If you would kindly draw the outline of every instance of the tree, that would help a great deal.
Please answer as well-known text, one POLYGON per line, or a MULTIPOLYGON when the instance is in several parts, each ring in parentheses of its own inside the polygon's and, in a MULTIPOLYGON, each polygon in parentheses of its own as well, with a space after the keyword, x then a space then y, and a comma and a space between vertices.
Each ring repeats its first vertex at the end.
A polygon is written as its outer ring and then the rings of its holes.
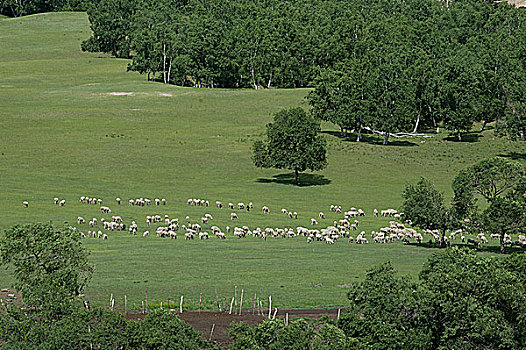
POLYGON ((454 180, 453 187, 455 194, 455 202, 461 205, 461 201, 465 201, 469 198, 465 193, 479 194, 489 202, 493 202, 499 197, 511 192, 516 185, 520 184, 526 174, 525 170, 521 164, 517 162, 507 160, 501 157, 494 157, 483 160, 476 164, 460 172, 454 180), (463 197, 464 198, 457 198, 457 192, 463 197))
POLYGON ((482 161, 460 172, 455 178, 452 185, 455 195, 453 201, 453 210, 455 218, 459 220, 476 218, 478 210, 476 194, 483 197, 490 205, 482 214, 482 219, 480 223, 489 232, 495 232, 500 234, 500 250, 504 253, 504 233, 516 232, 523 221, 524 215, 523 210, 525 201, 524 196, 526 189, 526 170, 520 163, 499 157, 493 157, 482 161))
POLYGON ((402 206, 405 217, 414 224, 422 228, 432 230, 436 229, 441 231, 441 244, 444 244, 445 231, 450 225, 450 219, 449 210, 445 207, 444 202, 443 194, 435 189, 434 185, 428 180, 422 177, 416 185, 407 185, 403 193, 404 201, 402 206))
POLYGON ((309 169, 312 171, 324 169, 327 165, 326 154, 326 141, 318 135, 320 128, 319 124, 301 108, 297 107, 283 110, 275 114, 273 123, 267 124, 267 139, 265 142, 261 141, 256 141, 253 146, 253 161, 255 166, 259 167, 268 168, 289 169, 294 171, 295 175, 295 183, 299 186, 299 173, 309 169))
POLYGON ((348 296, 351 306, 348 311, 340 318, 338 324, 347 336, 358 339, 361 346, 356 348, 365 349, 391 350, 396 349, 433 349, 432 334, 432 323, 430 319, 432 312, 426 302, 426 292, 415 283, 398 276, 391 263, 387 262, 368 271, 364 281, 356 284, 350 289, 348 296))
POLYGON ((54 318, 71 312, 76 298, 80 295, 90 278, 93 270, 87 259, 88 254, 82 246, 78 234, 69 230, 57 231, 51 223, 34 223, 36 224, 17 225, 6 231, 4 236, 0 240, 0 262, 5 265, 9 264, 13 267, 16 280, 15 288, 23 294, 24 302, 46 317, 54 318))
POLYGON ((486 208, 483 213, 483 224, 485 229, 489 232, 498 233, 500 236, 500 252, 504 253, 505 234, 515 234, 521 232, 524 228, 526 221, 526 207, 524 203, 507 198, 501 198, 499 197, 490 203, 489 207, 486 208))

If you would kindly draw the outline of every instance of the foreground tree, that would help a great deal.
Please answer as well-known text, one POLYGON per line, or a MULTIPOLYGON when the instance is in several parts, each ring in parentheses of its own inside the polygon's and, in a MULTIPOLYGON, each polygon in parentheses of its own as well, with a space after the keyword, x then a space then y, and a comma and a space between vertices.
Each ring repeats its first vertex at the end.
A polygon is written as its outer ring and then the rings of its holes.
POLYGON ((88 254, 81 244, 79 236, 69 230, 58 231, 52 224, 34 223, 36 224, 17 225, 6 231, 4 236, 0 240, 0 262, 5 265, 11 264, 16 280, 15 288, 22 293, 25 304, 29 306, 46 318, 53 318, 68 314, 73 310, 76 298, 80 295, 90 278, 93 270, 87 259, 88 254))
POLYGON ((300 107, 283 110, 275 114, 273 123, 267 124, 267 139, 265 142, 261 141, 256 141, 253 146, 253 162, 258 167, 268 168, 289 169, 294 171, 295 175, 295 183, 299 186, 299 173, 309 169, 312 171, 324 169, 327 165, 326 154, 326 141, 318 135, 320 128, 319 124, 300 107))
POLYGON ((406 218, 416 225, 424 229, 439 230, 441 233, 441 245, 445 244, 445 232, 450 224, 450 219, 449 210, 445 207, 442 193, 435 189, 434 185, 428 180, 422 177, 416 185, 407 185, 403 193, 404 201, 403 206, 403 211, 406 218))

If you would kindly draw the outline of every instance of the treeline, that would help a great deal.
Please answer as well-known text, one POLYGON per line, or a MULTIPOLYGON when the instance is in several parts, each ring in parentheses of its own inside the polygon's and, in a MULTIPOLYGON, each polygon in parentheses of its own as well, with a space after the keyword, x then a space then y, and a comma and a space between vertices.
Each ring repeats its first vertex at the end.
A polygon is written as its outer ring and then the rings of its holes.
POLYGON ((249 349, 261 350, 274 349, 317 349, 346 350, 357 349, 394 350, 417 349, 421 350, 448 349, 502 349, 515 350, 526 349, 526 278, 524 272, 526 268, 526 258, 524 254, 507 256, 503 258, 483 257, 465 249, 452 248, 435 254, 426 263, 417 281, 400 277, 390 263, 383 264, 368 271, 364 281, 352 285, 348 294, 349 309, 337 322, 329 320, 315 327, 301 320, 286 325, 280 320, 269 320, 255 326, 241 325, 235 326, 231 331, 234 341, 230 349, 234 350, 249 349))
POLYGON ((0 0, 0 14, 12 17, 17 17, 37 13, 57 11, 86 11, 88 0, 0 0))
POLYGON ((339 1, 307 0, 96 0, 88 10, 93 36, 82 44, 83 50, 108 52, 118 57, 132 57, 128 69, 146 74, 148 79, 185 86, 202 87, 227 87, 280 88, 316 87, 309 99, 315 116, 340 126, 342 133, 355 130, 360 141, 362 130, 374 130, 385 136, 385 144, 390 134, 400 132, 415 132, 419 129, 444 125, 461 139, 461 132, 470 130, 474 121, 497 121, 498 133, 524 140, 526 128, 526 68, 526 16, 523 10, 504 3, 478 0, 439 1, 435 0, 343 0, 339 1))

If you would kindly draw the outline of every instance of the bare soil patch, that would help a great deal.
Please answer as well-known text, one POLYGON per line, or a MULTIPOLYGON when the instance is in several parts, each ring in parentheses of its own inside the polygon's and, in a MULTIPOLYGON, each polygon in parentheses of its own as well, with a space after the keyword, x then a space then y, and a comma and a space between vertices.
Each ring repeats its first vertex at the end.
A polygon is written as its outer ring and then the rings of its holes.
MULTIPOLYGON (((248 310, 241 315, 231 315, 226 312, 210 311, 184 311, 182 314, 178 313, 179 317, 198 331, 202 333, 204 339, 209 340, 225 348, 233 342, 228 333, 233 322, 239 323, 242 322, 252 325, 262 322, 268 317, 268 308, 264 313, 265 316, 252 315, 252 310, 248 310), (212 327, 215 328, 210 339, 212 327)), ((319 319, 326 315, 334 319, 338 316, 338 309, 279 309, 275 317, 285 320, 287 312, 290 320, 297 318, 319 319)), ((133 311, 126 314, 126 318, 130 320, 140 320, 144 319, 145 315, 139 311, 133 311)))

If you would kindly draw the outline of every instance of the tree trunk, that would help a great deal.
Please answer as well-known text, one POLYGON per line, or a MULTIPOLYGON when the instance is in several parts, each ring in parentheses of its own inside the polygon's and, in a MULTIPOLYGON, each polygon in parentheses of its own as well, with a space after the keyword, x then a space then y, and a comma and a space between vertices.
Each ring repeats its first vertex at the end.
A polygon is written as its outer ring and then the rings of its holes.
POLYGON ((416 133, 419 125, 420 120, 420 116, 418 114, 417 118, 414 129, 413 128, 413 133, 416 133))
POLYGON ((521 141, 524 142, 525 140, 525 135, 524 131, 519 131, 521 141))
POLYGON ((299 185, 299 172, 296 168, 295 170, 295 181, 296 185, 299 185))
POLYGON ((460 130, 459 132, 458 130, 457 137, 458 141, 462 141, 461 134, 460 130))
POLYGON ((482 125, 480 129, 480 132, 484 131, 486 126, 487 122, 488 121, 484 120, 482 125))
POLYGON ((500 253, 503 254, 504 252, 504 232, 501 232, 500 239, 500 253))
POLYGON ((271 86, 272 77, 272 73, 270 73, 270 76, 268 81, 267 88, 270 88, 271 86))
POLYGON ((169 85, 170 81, 170 78, 172 65, 173 61, 173 57, 172 57, 169 62, 168 73, 167 78, 167 82, 169 85))
POLYGON ((361 140, 361 125, 358 129, 358 133, 357 137, 356 142, 360 142, 361 140))
POLYGON ((166 44, 163 43, 163 80, 165 84, 167 83, 166 74, 166 44))
POLYGON ((385 132, 384 135, 383 145, 387 145, 388 143, 389 136, 389 132, 385 132))

